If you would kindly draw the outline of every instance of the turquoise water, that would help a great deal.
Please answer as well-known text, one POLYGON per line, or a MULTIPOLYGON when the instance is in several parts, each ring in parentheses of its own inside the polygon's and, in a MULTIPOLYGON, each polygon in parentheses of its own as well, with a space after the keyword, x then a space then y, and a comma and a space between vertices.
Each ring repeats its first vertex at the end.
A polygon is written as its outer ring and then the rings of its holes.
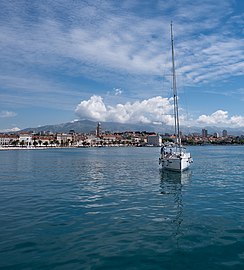
POLYGON ((159 148, 103 148, 0 151, 0 269, 199 269, 244 269, 244 146, 206 146, 189 148, 195 161, 191 169, 181 175, 176 173, 161 172, 158 165, 159 148))

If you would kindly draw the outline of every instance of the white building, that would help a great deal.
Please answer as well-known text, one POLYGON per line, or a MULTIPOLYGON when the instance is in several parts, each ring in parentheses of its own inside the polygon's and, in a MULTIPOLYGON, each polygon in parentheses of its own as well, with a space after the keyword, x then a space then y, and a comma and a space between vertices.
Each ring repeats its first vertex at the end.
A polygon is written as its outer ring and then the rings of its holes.
POLYGON ((19 139, 17 135, 1 134, 0 135, 0 145, 2 145, 6 146, 11 145, 12 142, 20 140, 19 139))
POLYGON ((30 133, 19 133, 19 140, 20 144, 24 143, 22 144, 28 146, 32 145, 33 141, 32 140, 32 134, 30 133))
POLYGON ((70 144, 73 140, 73 138, 71 134, 58 133, 57 136, 57 140, 61 145, 66 144, 70 145, 70 144))
POLYGON ((147 141, 148 145, 157 146, 161 146, 162 144, 162 137, 159 135, 149 135, 147 141))

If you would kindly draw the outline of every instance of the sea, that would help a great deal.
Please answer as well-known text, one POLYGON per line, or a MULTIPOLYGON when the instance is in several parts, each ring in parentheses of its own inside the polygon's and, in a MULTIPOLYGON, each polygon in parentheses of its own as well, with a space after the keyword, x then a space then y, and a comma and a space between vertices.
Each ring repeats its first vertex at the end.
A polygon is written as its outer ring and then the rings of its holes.
POLYGON ((116 147, 28 150, 0 151, 0 269, 75 269, 124 269, 173 269, 198 269, 244 269, 244 146, 194 146, 188 148, 194 160, 191 168, 181 174, 161 170, 158 161, 160 148, 148 147, 116 147))

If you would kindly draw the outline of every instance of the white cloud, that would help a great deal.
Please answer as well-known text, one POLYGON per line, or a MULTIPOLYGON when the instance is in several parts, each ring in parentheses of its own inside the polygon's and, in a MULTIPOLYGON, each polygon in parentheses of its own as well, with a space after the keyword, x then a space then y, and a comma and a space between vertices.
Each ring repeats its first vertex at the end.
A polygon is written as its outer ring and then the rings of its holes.
POLYGON ((201 124, 219 126, 240 127, 244 127, 244 117, 235 115, 230 117, 228 114, 228 111, 218 110, 217 111, 213 113, 210 115, 202 115, 197 119, 197 123, 201 124))
POLYGON ((123 93, 122 89, 118 88, 116 88, 115 90, 114 88, 115 96, 121 95, 123 93))
MULTIPOLYGON (((162 17, 154 16, 141 19, 139 14, 130 9, 124 13, 123 4, 116 4, 112 2, 82 2, 75 5, 62 3, 64 12, 70 20, 70 24, 61 17, 55 15, 55 10, 61 7, 57 1, 51 1, 48 8, 37 2, 38 11, 41 19, 30 25, 24 22, 30 14, 23 14, 21 5, 12 4, 12 8, 15 13, 16 19, 1 25, 0 36, 2 40, 2 60, 15 66, 17 62, 25 68, 35 65, 44 68, 56 69, 65 65, 66 69, 71 71, 80 72, 89 77, 96 77, 99 72, 104 78, 108 76, 108 72, 127 73, 138 75, 161 75, 163 66, 167 63, 170 42, 169 37, 169 19, 166 15, 162 17)), ((225 34, 230 26, 222 24, 218 21, 230 11, 229 1, 221 1, 221 10, 218 4, 210 1, 194 3, 186 1, 176 1, 169 6, 169 10, 174 7, 176 17, 175 24, 177 58, 182 70, 187 69, 193 72, 187 75, 188 82, 201 82, 215 79, 219 74, 224 77, 244 72, 241 65, 242 45, 242 41, 239 36, 233 37, 225 34), (216 30, 206 35, 200 33, 214 28, 216 30), (199 67, 194 70, 194 66, 197 61, 199 67), (192 19, 195 23, 189 23, 187 19, 192 19)), ((168 7, 167 3, 162 2, 162 11, 168 7)), ((138 8, 142 5, 137 2, 138 8)))
POLYGON ((172 98, 163 98, 159 96, 155 97, 145 100, 141 101, 137 101, 133 103, 128 102, 124 104, 118 104, 114 106, 106 106, 101 96, 94 95, 88 100, 84 100, 77 106, 75 111, 77 115, 81 119, 87 119, 99 121, 108 121, 124 123, 153 123, 162 122, 169 125, 173 124, 172 110, 173 102, 172 98))
POLYGON ((71 121, 70 122, 70 123, 74 123, 78 121, 79 121, 79 119, 75 119, 71 121))
MULTIPOLYGON (((243 41, 240 33, 242 24, 235 25, 237 21, 233 13, 234 4, 233 0, 199 0, 193 1, 189 0, 161 1, 148 4, 148 1, 103 1, 97 0, 89 1, 63 1, 55 0, 22 2, 24 1, 5 1, 0 2, 1 23, 0 28, 0 62, 2 63, 0 80, 1 84, 0 94, 2 103, 60 107, 68 109, 77 103, 77 96, 87 99, 91 94, 85 91, 86 78, 91 79, 95 82, 109 83, 111 85, 118 85, 125 89, 128 98, 134 97, 143 99, 149 106, 149 95, 155 96, 162 92, 162 76, 168 82, 171 65, 170 60, 170 48, 169 25, 170 20, 174 17, 174 24, 177 74, 181 77, 177 85, 185 84, 192 85, 212 82, 243 74, 243 41), (80 79, 78 87, 73 78, 78 74, 80 79), (79 88, 83 84, 83 89, 79 88)), ((90 109, 96 100, 80 104, 80 115, 84 114, 91 118, 117 119, 121 121, 135 120, 140 119, 144 122, 151 121, 161 121, 170 122, 171 118, 153 112, 152 108, 146 112, 141 112, 140 106, 144 102, 122 104, 110 107, 101 100, 97 99, 94 111, 90 109), (118 117, 115 112, 121 112, 118 117)), ((116 98, 121 94, 121 89, 114 89, 116 98)), ((232 118, 233 122, 241 121, 234 116, 227 119, 232 118)), ((99 86, 94 93, 101 94, 99 86)), ((205 86, 201 91, 207 91, 205 86)), ((232 94, 237 93, 234 88, 232 94)), ((108 85, 103 88, 108 89, 108 85)))
POLYGON ((0 118, 8 118, 15 117, 17 114, 16 113, 12 111, 8 111, 4 110, 5 111, 1 111, 0 114, 0 118))
POLYGON ((114 96, 115 97, 120 96, 123 92, 124 91, 120 88, 113 88, 112 90, 107 92, 106 94, 109 96, 114 96))
POLYGON ((0 132, 6 133, 9 132, 17 132, 21 130, 20 128, 16 127, 13 128, 0 130, 0 132))
MULTIPOLYGON (((80 119, 87 119, 97 121, 107 121, 125 123, 153 123, 151 124, 163 123, 167 125, 174 125, 173 114, 173 98, 164 98, 159 96, 140 101, 130 102, 123 104, 118 104, 114 106, 110 106, 105 104, 102 97, 94 95, 89 98, 91 99, 81 101, 77 106, 75 112, 80 119)), ((202 115, 197 118, 199 119, 188 119, 184 111, 180 108, 180 121, 182 126, 191 126, 198 125, 202 126, 207 125, 223 127, 244 127, 244 117, 236 115, 232 116, 229 116, 227 111, 219 110, 210 115, 202 115)))

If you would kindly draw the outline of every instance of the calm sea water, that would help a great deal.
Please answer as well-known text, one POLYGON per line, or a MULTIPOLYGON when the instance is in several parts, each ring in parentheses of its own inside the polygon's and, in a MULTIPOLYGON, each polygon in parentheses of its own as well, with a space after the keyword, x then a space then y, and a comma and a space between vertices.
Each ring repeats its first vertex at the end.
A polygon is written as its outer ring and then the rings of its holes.
POLYGON ((189 148, 194 159, 192 169, 182 174, 165 172, 160 171, 158 164, 159 148, 107 148, 59 149, 12 151, 0 151, 0 269, 7 269, 199 269, 244 269, 244 146, 206 146, 189 148))

